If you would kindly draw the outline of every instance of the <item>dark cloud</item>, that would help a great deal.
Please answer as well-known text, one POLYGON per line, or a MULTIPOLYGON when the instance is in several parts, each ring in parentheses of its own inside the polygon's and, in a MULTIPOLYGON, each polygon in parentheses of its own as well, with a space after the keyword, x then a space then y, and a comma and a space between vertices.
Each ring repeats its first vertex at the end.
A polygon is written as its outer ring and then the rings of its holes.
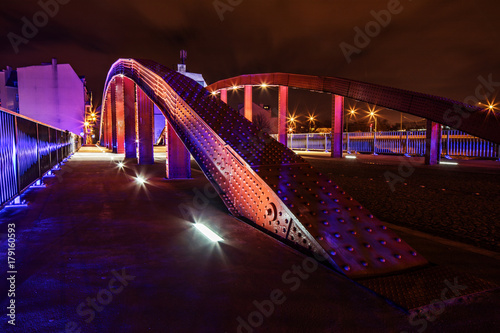
POLYGON ((108 0, 72 0, 66 5, 61 5, 58 14, 26 45, 20 45, 20 52, 15 55, 7 37, 8 32, 20 33, 23 15, 31 19, 40 8, 36 0, 3 2, 0 17, 0 26, 4 32, 0 44, 0 66, 23 66, 48 61, 53 57, 71 64, 80 75, 86 75, 90 87, 99 98, 105 77, 110 65, 119 57, 149 58, 169 66, 175 66, 180 48, 188 49, 188 69, 203 73, 209 82, 240 74, 276 71, 343 77, 383 84, 462 100, 473 93, 480 75, 486 76, 491 73, 500 82, 500 48, 498 44, 500 24, 497 18, 500 7, 498 1, 401 0, 402 12, 392 16, 391 22, 348 64, 339 46, 343 42, 354 44, 355 26, 363 29, 367 23, 374 20, 371 12, 387 9, 388 1, 276 0, 244 0, 232 10, 224 13, 224 21, 220 20, 211 0, 156 1, 108 0))

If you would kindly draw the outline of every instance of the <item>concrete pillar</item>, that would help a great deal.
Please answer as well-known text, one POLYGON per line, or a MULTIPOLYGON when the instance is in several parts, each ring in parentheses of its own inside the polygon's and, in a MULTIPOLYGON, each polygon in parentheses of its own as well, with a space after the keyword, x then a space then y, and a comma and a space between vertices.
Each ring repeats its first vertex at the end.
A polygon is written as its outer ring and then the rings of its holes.
POLYGON ((138 164, 154 164, 153 133, 153 121, 154 107, 153 103, 149 98, 139 87, 137 90, 137 111, 138 115, 137 117, 138 125, 137 123, 138 135, 138 164))
POLYGON ((171 125, 170 122, 166 121, 167 125, 166 126, 165 138, 166 148, 166 179, 182 179, 191 178, 190 154, 177 134, 171 125))
POLYGON ((111 90, 112 98, 112 104, 114 105, 115 123, 114 130, 115 132, 113 148, 113 152, 116 153, 121 154, 125 152, 125 146, 124 137, 125 137, 124 128, 124 78, 120 76, 116 77, 113 85, 111 85, 115 88, 111 90))
POLYGON ((287 147, 287 124, 288 100, 288 86, 279 86, 279 99, 278 122, 278 141, 287 147))
POLYGON ((124 132, 125 154, 125 158, 136 158, 136 142, 137 138, 136 129, 136 85, 132 80, 125 78, 124 81, 124 132))
POLYGON ((426 140, 425 163, 427 165, 433 165, 438 164, 440 160, 441 150, 441 133, 442 135, 441 125, 430 120, 427 120, 426 133, 426 140))
POLYGON ((344 100, 344 96, 332 95, 332 118, 331 141, 331 158, 342 158, 343 134, 343 122, 344 100))
POLYGON ((252 121, 252 115, 253 111, 252 102, 252 86, 250 85, 245 85, 244 88, 244 117, 250 121, 251 123, 252 121))
POLYGON ((224 88, 220 90, 220 97, 221 101, 222 101, 227 104, 228 97, 227 96, 227 90, 228 89, 224 88))

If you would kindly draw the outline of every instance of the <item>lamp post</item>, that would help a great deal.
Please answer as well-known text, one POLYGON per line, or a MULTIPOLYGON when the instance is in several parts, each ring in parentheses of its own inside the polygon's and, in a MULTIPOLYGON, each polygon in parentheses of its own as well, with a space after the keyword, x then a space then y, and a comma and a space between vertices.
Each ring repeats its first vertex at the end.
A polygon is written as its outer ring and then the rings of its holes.
POLYGON ((314 114, 310 114, 308 115, 309 129, 309 134, 314 126, 316 116, 314 114))
POLYGON ((374 131, 377 132, 377 119, 376 114, 372 109, 369 114, 370 115, 370 119, 373 118, 374 120, 375 125, 374 126, 374 131))
POLYGON ((355 110, 354 108, 350 108, 349 111, 348 117, 346 123, 346 132, 348 132, 348 127, 349 121, 355 114, 355 110))

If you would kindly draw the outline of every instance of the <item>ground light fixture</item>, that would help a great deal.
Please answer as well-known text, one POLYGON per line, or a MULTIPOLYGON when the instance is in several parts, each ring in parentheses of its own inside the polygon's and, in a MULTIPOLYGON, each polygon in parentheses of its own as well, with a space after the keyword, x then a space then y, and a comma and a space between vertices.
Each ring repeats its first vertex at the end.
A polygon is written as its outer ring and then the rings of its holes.
POLYGON ((195 223, 195 227, 205 236, 212 241, 215 242, 223 241, 223 239, 216 234, 206 226, 202 224, 198 223, 195 223))
POLYGON ((346 155, 345 158, 350 159, 355 159, 358 157, 351 155, 346 155))
POLYGON ((456 162, 452 162, 440 161, 439 164, 450 165, 458 165, 458 163, 456 162))
POLYGON ((137 176, 135 180, 136 183, 140 185, 144 185, 146 183, 146 179, 145 178, 141 176, 137 176))

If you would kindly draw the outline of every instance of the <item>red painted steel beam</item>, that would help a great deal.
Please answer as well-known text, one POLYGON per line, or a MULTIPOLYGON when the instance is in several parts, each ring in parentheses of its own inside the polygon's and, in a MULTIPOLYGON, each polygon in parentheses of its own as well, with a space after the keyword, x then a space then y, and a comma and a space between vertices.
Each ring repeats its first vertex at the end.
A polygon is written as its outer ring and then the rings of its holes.
POLYGON ((184 179, 191 178, 190 153, 186 148, 183 143, 171 125, 167 122, 167 130, 165 135, 166 149, 166 179, 184 179))
POLYGON ((136 158, 137 153, 136 151, 137 147, 136 142, 137 138, 136 131, 136 86, 134 82, 128 78, 124 78, 123 85, 124 83, 124 131, 125 153, 125 158, 136 158))
POLYGON ((427 165, 434 165, 439 163, 441 153, 440 149, 441 145, 441 140, 442 134, 441 125, 437 123, 427 120, 426 129, 427 129, 426 134, 426 140, 425 163, 427 165))
MULTIPOLYGON (((123 75, 134 81, 144 96, 138 96, 138 101, 151 99, 159 108, 232 214, 265 229, 276 238, 303 249, 307 253, 323 259, 339 271, 351 277, 362 277, 393 273, 426 265, 427 261, 329 178, 317 171, 303 159, 269 136, 260 132, 258 128, 244 117, 214 96, 207 90, 180 74, 152 61, 128 59, 120 59, 111 68, 105 86, 108 87, 114 76, 123 75)), ((255 77, 248 77, 249 84, 255 81, 255 77)))
POLYGON ((471 106, 451 99, 369 83, 347 79, 331 77, 324 77, 282 73, 267 73, 261 74, 243 75, 215 82, 206 88, 210 91, 218 90, 236 85, 252 84, 257 85, 264 83, 271 85, 282 85, 294 88, 330 93, 363 102, 425 118, 489 141, 500 144, 500 116, 487 109, 471 106))
POLYGON ((150 98, 142 91, 144 90, 137 88, 137 103, 138 115, 137 119, 138 125, 138 164, 154 164, 153 134, 153 129, 154 105, 150 98))
POLYGON ((278 142, 282 143, 283 145, 287 146, 287 124, 288 102, 288 86, 279 86, 279 95, 278 100, 279 98, 278 117, 278 142))
POLYGON ((332 117, 331 140, 331 158, 342 158, 342 154, 343 150, 342 148, 343 142, 343 125, 344 101, 344 97, 336 95, 332 95, 332 117))

